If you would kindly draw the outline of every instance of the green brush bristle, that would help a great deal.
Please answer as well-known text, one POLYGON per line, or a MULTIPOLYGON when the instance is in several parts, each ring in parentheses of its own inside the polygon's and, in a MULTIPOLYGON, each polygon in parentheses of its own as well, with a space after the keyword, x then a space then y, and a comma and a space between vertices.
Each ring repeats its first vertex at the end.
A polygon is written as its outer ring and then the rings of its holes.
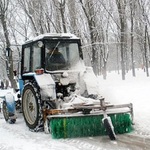
POLYGON ((132 126, 132 122, 129 114, 123 113, 125 114, 122 114, 110 115, 114 128, 115 133, 118 134, 128 133, 132 131, 133 130, 132 126))
MULTIPOLYGON (((56 118, 52 118, 50 121, 50 125, 49 127, 51 132, 52 138, 56 139, 63 138, 83 137, 105 135, 107 134, 102 122, 103 115, 96 115, 94 116, 86 116, 72 117, 56 118)), ((114 127, 115 133, 118 134, 128 133, 132 131, 132 125, 131 119, 129 114, 112 114, 108 116, 110 116, 114 127)))

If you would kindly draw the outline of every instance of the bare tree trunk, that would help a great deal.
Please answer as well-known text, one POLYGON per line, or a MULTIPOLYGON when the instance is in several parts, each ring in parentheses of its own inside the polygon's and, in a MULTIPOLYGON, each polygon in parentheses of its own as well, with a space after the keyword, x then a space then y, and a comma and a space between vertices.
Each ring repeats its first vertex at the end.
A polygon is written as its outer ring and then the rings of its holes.
POLYGON ((144 46, 145 62, 146 72, 147 77, 149 77, 148 63, 149 62, 148 58, 147 49, 147 23, 145 26, 145 33, 144 46))
POLYGON ((148 42, 149 52, 150 54, 150 39, 148 29, 147 32, 147 38, 148 42))
POLYGON ((131 14, 130 18, 131 16, 131 56, 132 70, 132 74, 135 78, 136 74, 135 76, 135 69, 134 56, 134 45, 133 47, 134 42, 134 38, 133 34, 134 30, 134 20, 133 15, 134 17, 134 11, 133 13, 134 9, 134 5, 133 2, 134 4, 133 0, 130 2, 130 8, 131 14))
POLYGON ((83 4, 82 0, 80 0, 80 2, 86 17, 87 17, 88 24, 89 28, 91 44, 92 52, 92 56, 91 63, 95 74, 97 75, 98 73, 98 60, 97 49, 95 45, 96 39, 96 35, 98 35, 96 29, 96 22, 95 18, 94 5, 92 0, 90 0, 86 1, 86 8, 83 4))
POLYGON ((63 31, 65 33, 67 33, 66 22, 64 14, 65 10, 65 0, 61 0, 61 2, 59 2, 60 6, 60 12, 62 21, 63 31))
POLYGON ((68 0, 69 4, 68 2, 68 7, 70 18, 70 29, 71 33, 74 33, 75 35, 79 35, 78 31, 77 22, 77 17, 76 10, 77 12, 76 8, 77 10, 76 6, 76 2, 71 0, 68 0))
POLYGON ((62 32, 67 33, 67 29, 66 22, 65 13, 66 1, 64 0, 53 0, 53 3, 56 9, 54 14, 55 18, 55 21, 57 30, 55 31, 59 32, 62 32))
POLYGON ((125 14, 126 0, 116 0, 119 14, 120 24, 120 30, 121 36, 120 40, 121 50, 121 62, 122 76, 122 80, 125 80, 125 23, 126 25, 125 18, 125 14))
POLYGON ((6 18, 4 17, 6 17, 4 13, 2 16, 1 14, 1 19, 0 17, 2 25, 4 34, 6 41, 6 45, 7 49, 9 52, 9 56, 7 61, 6 62, 7 65, 5 66, 8 66, 8 72, 9 70, 8 74, 8 77, 11 83, 12 88, 16 89, 17 87, 16 81, 14 79, 13 69, 13 65, 12 50, 10 48, 10 43, 8 35, 7 25, 6 22, 6 18))
POLYGON ((119 64, 120 64, 119 61, 119 50, 118 45, 116 46, 117 52, 117 68, 118 74, 120 74, 119 69, 120 69, 119 64))

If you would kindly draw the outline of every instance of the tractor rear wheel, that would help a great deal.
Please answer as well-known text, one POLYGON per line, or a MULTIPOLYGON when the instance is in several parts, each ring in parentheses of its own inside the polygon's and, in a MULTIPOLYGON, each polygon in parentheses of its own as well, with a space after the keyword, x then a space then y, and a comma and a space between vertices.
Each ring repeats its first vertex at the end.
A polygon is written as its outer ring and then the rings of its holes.
POLYGON ((36 131, 41 130, 42 127, 43 129, 43 122, 41 106, 40 102, 41 102, 40 98, 37 88, 35 88, 32 84, 28 83, 30 84, 25 85, 23 92, 22 99, 22 109, 24 118, 27 125, 30 129, 36 131))

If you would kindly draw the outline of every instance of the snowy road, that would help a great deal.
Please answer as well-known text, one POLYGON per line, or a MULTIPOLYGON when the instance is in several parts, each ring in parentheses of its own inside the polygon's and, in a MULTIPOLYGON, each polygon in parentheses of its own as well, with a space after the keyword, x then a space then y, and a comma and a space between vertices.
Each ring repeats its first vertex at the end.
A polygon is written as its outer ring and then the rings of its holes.
POLYGON ((108 74, 107 80, 103 80, 101 76, 99 79, 101 94, 105 97, 106 101, 109 101, 114 104, 119 102, 119 104, 132 102, 134 109, 134 120, 135 124, 134 126, 135 130, 132 134, 122 135, 117 136, 117 141, 110 141, 107 136, 90 138, 84 138, 64 139, 56 140, 52 139, 49 134, 41 133, 35 133, 28 130, 23 119, 22 114, 19 114, 16 124, 12 125, 6 123, 3 118, 2 113, 0 113, 0 150, 150 150, 150 114, 149 110, 150 102, 150 83, 150 78, 146 78, 143 72, 139 71, 136 78, 131 77, 130 74, 127 77, 126 81, 122 81, 120 77, 114 73, 108 74))
POLYGON ((0 115, 0 150, 28 150, 26 149, 35 150, 63 150, 61 149, 70 150, 121 150, 139 150, 150 149, 150 144, 149 140, 145 140, 141 138, 136 138, 131 135, 123 135, 117 136, 117 141, 110 141, 108 137, 107 136, 99 137, 80 138, 68 139, 60 139, 58 140, 52 139, 50 135, 42 132, 40 133, 36 133, 29 131, 25 124, 21 114, 18 115, 20 115, 17 120, 16 124, 11 125, 11 124, 6 123, 3 117, 1 112, 0 115))

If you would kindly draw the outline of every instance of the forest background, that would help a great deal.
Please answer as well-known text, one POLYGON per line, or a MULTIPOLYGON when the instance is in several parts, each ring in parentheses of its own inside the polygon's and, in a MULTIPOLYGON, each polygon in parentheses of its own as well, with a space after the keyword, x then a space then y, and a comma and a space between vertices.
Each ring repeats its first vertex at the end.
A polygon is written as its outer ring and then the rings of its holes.
POLYGON ((19 70, 19 66, 21 51, 21 45, 27 40, 43 33, 73 33, 81 39, 82 43, 82 48, 84 56, 84 61, 87 66, 92 66, 96 75, 102 75, 105 80, 107 76, 107 71, 111 71, 114 70, 121 74, 122 79, 125 80, 126 74, 129 70, 132 70, 132 74, 135 78, 136 74, 135 68, 142 68, 145 72, 147 77, 149 77, 150 49, 150 14, 150 0, 76 0, 7 0, 0 0, 0 72, 0 79, 4 79, 8 78, 14 87, 14 79, 13 70, 19 70))

